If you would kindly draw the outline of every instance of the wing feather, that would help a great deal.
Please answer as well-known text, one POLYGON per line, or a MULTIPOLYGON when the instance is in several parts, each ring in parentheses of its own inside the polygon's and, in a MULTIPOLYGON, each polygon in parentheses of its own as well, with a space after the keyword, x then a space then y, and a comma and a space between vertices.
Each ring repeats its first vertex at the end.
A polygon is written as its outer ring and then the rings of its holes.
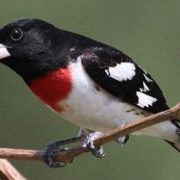
POLYGON ((89 76, 102 88, 111 94, 121 99, 122 101, 127 102, 147 111, 154 113, 162 111, 168 108, 166 101, 161 90, 157 84, 149 74, 138 66, 133 60, 121 52, 115 49, 109 47, 105 48, 93 48, 87 49, 82 53, 80 57, 84 68, 89 76))

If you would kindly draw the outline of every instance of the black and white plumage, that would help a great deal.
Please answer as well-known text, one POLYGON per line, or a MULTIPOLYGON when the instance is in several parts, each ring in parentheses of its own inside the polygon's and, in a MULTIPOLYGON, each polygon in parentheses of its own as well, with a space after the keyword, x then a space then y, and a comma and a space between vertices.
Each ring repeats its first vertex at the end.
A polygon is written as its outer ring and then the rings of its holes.
POLYGON ((82 54, 82 63, 90 77, 98 84, 107 91, 113 95, 119 98, 123 101, 132 104, 149 112, 154 113, 168 109, 168 106, 166 105, 166 101, 159 87, 149 74, 137 65, 127 56, 121 52, 114 49, 108 47, 103 49, 98 47, 96 48, 90 49, 86 52, 82 54))
MULTIPOLYGON (((49 107, 58 113, 67 120, 78 125, 83 128, 95 131, 107 132, 113 129, 123 125, 133 120, 168 109, 168 106, 161 90, 157 84, 149 74, 140 67, 130 58, 117 49, 80 35, 59 29, 48 23, 41 20, 33 19, 25 19, 8 24, 0 30, 0 62, 8 66, 20 75, 35 94, 49 107)), ((180 149, 180 141, 178 120, 170 120, 139 131, 133 134, 139 134, 148 135, 164 139, 169 142, 178 149, 180 149)))
MULTIPOLYGON (((102 47, 95 47, 86 49, 76 58, 77 59, 69 64, 72 70, 74 86, 73 90, 67 99, 61 102, 71 107, 71 111, 65 111, 61 113, 64 117, 72 122, 77 124, 84 128, 103 132, 107 132, 111 130, 127 123, 133 120, 138 119, 147 115, 168 109, 166 102, 161 90, 151 76, 134 63, 130 58, 121 52, 109 47, 102 47)), ((177 127, 172 122, 167 121, 133 134, 141 134, 164 138, 169 141, 173 138, 177 139, 179 138, 176 133, 177 127)))

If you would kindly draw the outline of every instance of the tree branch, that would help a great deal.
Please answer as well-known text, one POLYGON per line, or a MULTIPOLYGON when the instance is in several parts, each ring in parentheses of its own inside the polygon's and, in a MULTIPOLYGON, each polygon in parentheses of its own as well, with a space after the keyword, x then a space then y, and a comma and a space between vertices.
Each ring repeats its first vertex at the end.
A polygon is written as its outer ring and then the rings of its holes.
POLYGON ((0 159, 0 179, 3 180, 26 180, 26 178, 21 175, 10 162, 5 159, 0 159))
MULTIPOLYGON (((174 107, 168 110, 155 114, 149 116, 132 122, 127 124, 122 127, 120 127, 94 140, 94 142, 95 146, 99 146, 107 143, 121 136, 127 135, 139 130, 156 124, 170 119, 180 118, 180 103, 174 107)), ((42 161, 43 159, 43 155, 44 151, 20 149, 0 148, 0 158, 12 159, 25 160, 38 160, 42 161)), ((64 152, 59 152, 55 153, 54 158, 55 161, 62 161, 66 163, 70 163, 76 157, 88 151, 80 146, 76 146, 64 152)))

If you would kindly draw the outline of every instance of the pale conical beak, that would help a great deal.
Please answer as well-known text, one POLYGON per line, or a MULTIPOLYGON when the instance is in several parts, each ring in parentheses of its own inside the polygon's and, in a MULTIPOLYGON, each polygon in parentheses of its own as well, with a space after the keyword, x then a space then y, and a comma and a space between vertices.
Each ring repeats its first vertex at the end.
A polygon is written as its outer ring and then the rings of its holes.
POLYGON ((7 47, 4 45, 0 43, 0 60, 10 56, 10 53, 8 51, 8 47, 7 47))

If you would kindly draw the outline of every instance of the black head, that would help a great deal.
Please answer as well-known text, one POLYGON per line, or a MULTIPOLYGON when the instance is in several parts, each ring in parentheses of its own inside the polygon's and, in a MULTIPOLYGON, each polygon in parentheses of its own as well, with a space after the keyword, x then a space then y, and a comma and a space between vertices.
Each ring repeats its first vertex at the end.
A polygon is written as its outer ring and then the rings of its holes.
POLYGON ((66 66, 65 62, 58 57, 57 52, 61 52, 61 42, 60 38, 64 36, 60 34, 64 32, 56 28, 52 25, 48 23, 41 20, 35 19, 25 19, 21 20, 15 21, 4 26, 0 31, 0 62, 8 66, 22 76, 24 80, 28 83, 34 78, 38 76, 42 75, 55 68, 58 66, 66 66), (57 58, 59 59, 57 62, 57 58))

